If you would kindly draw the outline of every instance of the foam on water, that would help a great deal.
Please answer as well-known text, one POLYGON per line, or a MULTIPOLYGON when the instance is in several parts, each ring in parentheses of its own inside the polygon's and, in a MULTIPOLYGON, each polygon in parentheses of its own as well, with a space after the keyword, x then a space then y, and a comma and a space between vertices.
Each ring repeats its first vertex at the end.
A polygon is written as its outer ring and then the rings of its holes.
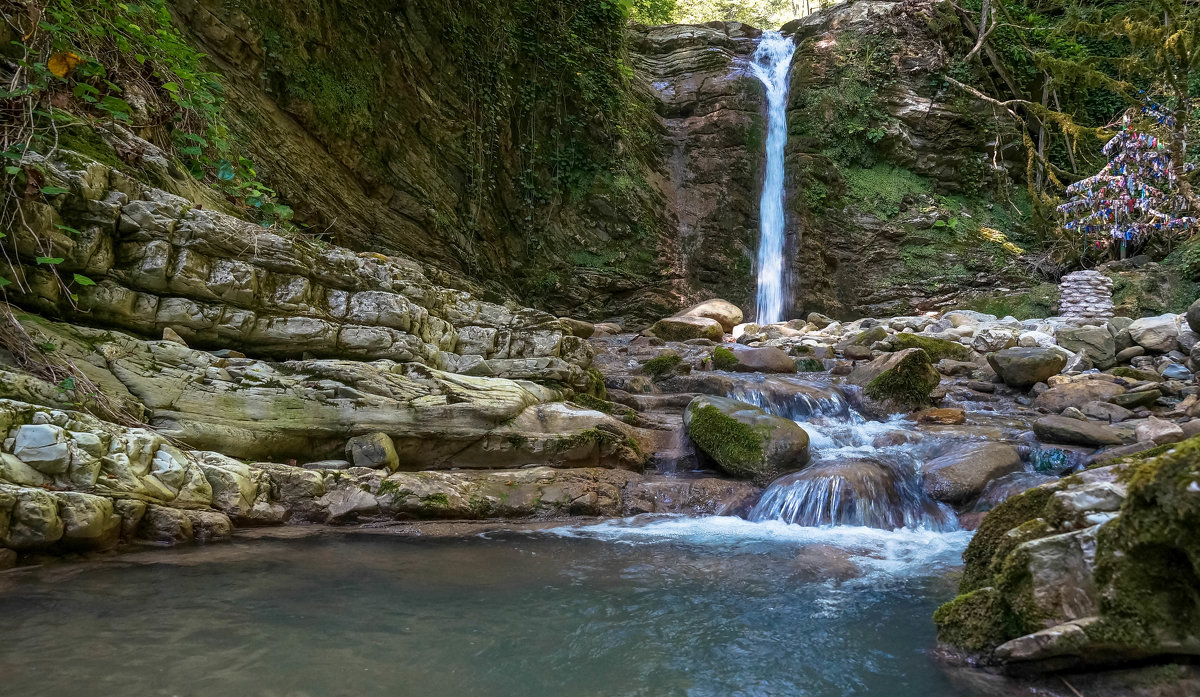
POLYGON ((940 532, 922 528, 903 528, 892 530, 855 526, 826 526, 812 527, 791 524, 778 520, 755 522, 731 516, 688 517, 684 516, 637 516, 589 525, 569 526, 548 529, 542 532, 556 536, 594 539, 627 544, 678 543, 718 547, 735 547, 760 543, 795 546, 814 545, 832 546, 849 552, 860 567, 897 575, 919 574, 928 575, 932 568, 958 566, 961 562, 961 555, 971 537, 968 531, 940 532))

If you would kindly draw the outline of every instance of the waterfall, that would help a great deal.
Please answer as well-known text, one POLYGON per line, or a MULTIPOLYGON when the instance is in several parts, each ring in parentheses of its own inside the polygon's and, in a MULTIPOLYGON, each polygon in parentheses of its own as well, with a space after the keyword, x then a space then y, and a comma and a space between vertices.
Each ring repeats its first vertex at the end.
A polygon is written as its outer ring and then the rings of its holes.
POLYGON ((778 31, 765 31, 753 58, 752 67, 755 75, 765 85, 768 102, 768 124, 766 140, 766 168, 760 204, 760 238, 758 254, 757 305, 757 320, 761 325, 782 321, 784 292, 783 273, 784 222, 783 201, 784 165, 783 158, 787 135, 786 110, 789 68, 795 48, 791 37, 783 37, 778 31))

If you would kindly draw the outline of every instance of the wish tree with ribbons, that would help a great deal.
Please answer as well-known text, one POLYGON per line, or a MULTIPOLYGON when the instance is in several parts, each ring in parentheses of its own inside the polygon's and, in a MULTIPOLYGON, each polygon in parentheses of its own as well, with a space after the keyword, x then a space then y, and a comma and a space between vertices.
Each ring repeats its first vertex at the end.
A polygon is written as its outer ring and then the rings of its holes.
POLYGON ((1197 221, 1190 214, 1190 203, 1180 190, 1179 174, 1192 171, 1192 164, 1175 165, 1172 149, 1186 154, 1186 142, 1174 149, 1158 132, 1175 133, 1175 119, 1164 106, 1149 102, 1142 110, 1144 129, 1135 129, 1127 115, 1120 131, 1102 149, 1110 161, 1098 174, 1076 182, 1068 187, 1069 200, 1057 207, 1064 220, 1064 229, 1081 237, 1089 247, 1123 257, 1142 249, 1152 238, 1169 240, 1189 236, 1195 230, 1197 221))

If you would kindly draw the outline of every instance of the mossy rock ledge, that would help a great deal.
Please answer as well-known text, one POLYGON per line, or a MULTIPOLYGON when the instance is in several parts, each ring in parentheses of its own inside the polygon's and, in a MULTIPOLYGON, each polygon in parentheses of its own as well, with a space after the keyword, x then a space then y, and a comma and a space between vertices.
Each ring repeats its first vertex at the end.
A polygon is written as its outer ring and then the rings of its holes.
POLYGON ((965 568, 957 597, 937 610, 934 617, 942 647, 984 663, 1022 671, 1105 668, 1145 662, 1166 662, 1200 655, 1200 534, 1200 439, 1199 435, 1180 443, 1157 448, 1104 467, 1091 469, 1026 492, 1001 504, 986 516, 964 554, 965 568))
POLYGON ((685 411, 684 422, 687 432, 699 451, 725 473, 735 478, 752 480, 756 484, 764 486, 780 476, 802 468, 809 463, 809 439, 807 434, 795 421, 772 415, 756 406, 730 399, 700 395, 691 401, 685 411))

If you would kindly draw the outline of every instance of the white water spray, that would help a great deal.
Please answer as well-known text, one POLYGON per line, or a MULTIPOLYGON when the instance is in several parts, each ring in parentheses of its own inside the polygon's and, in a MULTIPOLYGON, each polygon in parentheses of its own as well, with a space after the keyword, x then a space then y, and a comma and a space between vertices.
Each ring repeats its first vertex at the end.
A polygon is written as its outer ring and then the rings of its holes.
POLYGON ((783 37, 778 31, 765 31, 753 58, 752 67, 755 75, 765 85, 768 102, 768 126, 766 140, 766 169, 760 204, 760 238, 758 255, 757 306, 757 323, 764 324, 782 321, 784 296, 783 279, 784 215, 783 207, 784 149, 787 137, 786 106, 789 85, 788 74, 795 47, 790 37, 783 37))

